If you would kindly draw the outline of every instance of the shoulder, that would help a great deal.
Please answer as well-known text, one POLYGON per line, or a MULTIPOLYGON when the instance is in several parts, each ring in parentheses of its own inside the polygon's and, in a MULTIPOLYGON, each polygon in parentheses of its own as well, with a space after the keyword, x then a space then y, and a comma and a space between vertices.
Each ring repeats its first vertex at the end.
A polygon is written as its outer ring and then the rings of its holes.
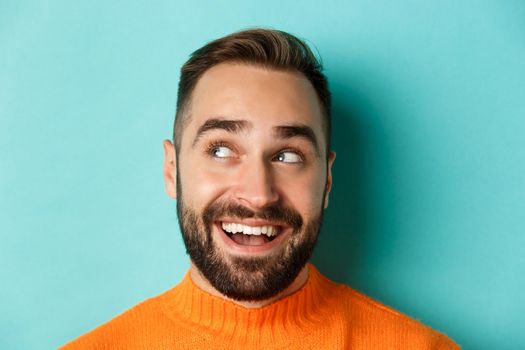
POLYGON ((90 331, 60 348, 64 350, 85 349, 100 349, 131 348, 131 345, 141 341, 141 339, 155 337, 162 331, 161 325, 169 321, 162 311, 160 300, 169 291, 139 303, 126 311, 107 322, 90 331))
POLYGON ((407 349, 456 350, 460 347, 443 334, 425 325, 421 322, 359 292, 349 286, 332 281, 324 276, 312 266, 311 270, 313 279, 321 286, 325 302, 331 310, 332 319, 349 338, 352 348, 359 349, 407 349))
POLYGON ((345 313, 357 328, 352 327, 364 336, 369 335, 381 335, 382 341, 386 341, 391 344, 396 344, 405 348, 412 348, 417 349, 421 348, 440 349, 459 349, 459 346, 456 344, 445 335, 427 326, 421 322, 375 300, 361 293, 346 285, 339 285, 341 289, 341 297, 345 305, 345 313))

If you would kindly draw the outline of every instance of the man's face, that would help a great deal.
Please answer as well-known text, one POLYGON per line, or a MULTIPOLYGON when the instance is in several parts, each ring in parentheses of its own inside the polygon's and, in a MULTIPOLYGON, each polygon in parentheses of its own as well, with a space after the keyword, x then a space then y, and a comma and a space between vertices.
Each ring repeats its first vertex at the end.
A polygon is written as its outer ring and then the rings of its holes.
POLYGON ((226 296, 239 300, 264 300, 276 295, 292 283, 309 258, 316 242, 331 183, 331 166, 335 155, 326 156, 326 142, 322 129, 322 113, 315 91, 308 80, 300 74, 266 69, 249 65, 224 63, 217 65, 205 72, 196 85, 188 111, 189 122, 183 131, 177 160, 171 143, 165 142, 166 157, 165 172, 167 192, 177 200, 179 220, 187 250, 193 263, 214 288, 226 296))

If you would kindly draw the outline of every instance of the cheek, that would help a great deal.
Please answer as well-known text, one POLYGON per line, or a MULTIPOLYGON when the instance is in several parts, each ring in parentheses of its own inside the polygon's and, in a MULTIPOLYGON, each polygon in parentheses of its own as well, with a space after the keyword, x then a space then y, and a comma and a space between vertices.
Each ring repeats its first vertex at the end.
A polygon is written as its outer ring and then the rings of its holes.
POLYGON ((209 165, 205 164, 205 162, 194 161, 190 161, 179 164, 180 168, 181 185, 184 199, 185 202, 196 208, 201 208, 207 205, 226 191, 229 185, 228 182, 228 178, 230 178, 226 172, 219 172, 211 170, 209 165))
POLYGON ((308 172, 303 174, 295 174, 295 176, 283 176, 275 182, 279 183, 279 188, 281 192, 294 208, 307 218, 319 215, 319 211, 323 208, 323 197, 325 185, 325 176, 320 172, 308 172))

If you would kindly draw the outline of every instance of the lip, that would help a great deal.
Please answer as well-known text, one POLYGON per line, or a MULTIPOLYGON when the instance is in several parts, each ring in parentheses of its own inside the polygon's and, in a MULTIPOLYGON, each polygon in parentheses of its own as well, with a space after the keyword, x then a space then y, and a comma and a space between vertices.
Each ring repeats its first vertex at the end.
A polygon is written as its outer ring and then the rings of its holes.
POLYGON ((282 243, 285 238, 290 235, 292 228, 279 225, 268 221, 253 219, 240 220, 238 219, 227 219, 225 218, 220 221, 216 221, 213 226, 217 232, 227 249, 237 254, 251 254, 249 255, 265 253, 273 250, 282 243), (238 244, 227 236, 224 232, 221 226, 222 221, 223 222, 231 223, 229 222, 239 223, 250 226, 259 226, 266 225, 281 226, 281 233, 273 240, 262 245, 256 246, 247 246, 238 244))

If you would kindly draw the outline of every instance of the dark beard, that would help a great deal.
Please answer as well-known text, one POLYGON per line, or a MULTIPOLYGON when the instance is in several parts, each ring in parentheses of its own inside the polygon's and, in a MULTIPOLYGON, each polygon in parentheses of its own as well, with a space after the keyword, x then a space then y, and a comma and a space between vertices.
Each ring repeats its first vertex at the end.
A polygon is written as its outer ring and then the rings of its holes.
POLYGON ((256 213, 240 205, 228 203, 213 203, 206 207, 200 218, 196 211, 184 205, 182 198, 181 185, 177 183, 178 190, 177 211, 179 219, 179 224, 187 251, 193 263, 214 288, 227 297, 240 301, 258 301, 268 299, 275 296, 291 284, 308 261, 316 244, 322 220, 322 209, 317 217, 304 225, 300 214, 294 210, 278 204, 266 208, 262 211, 256 213), (224 216, 239 218, 258 218, 288 225, 292 227, 293 231, 286 246, 276 253, 262 257, 225 256, 217 247, 212 236, 212 226, 215 220, 224 216))

